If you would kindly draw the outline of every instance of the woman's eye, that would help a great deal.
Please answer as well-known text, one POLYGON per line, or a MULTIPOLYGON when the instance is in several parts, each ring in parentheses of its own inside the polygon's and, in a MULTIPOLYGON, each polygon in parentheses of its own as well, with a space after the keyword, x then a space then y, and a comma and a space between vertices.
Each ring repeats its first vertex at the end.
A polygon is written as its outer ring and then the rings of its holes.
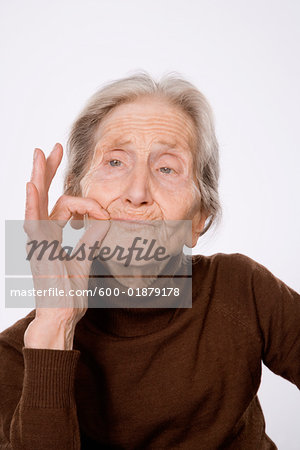
POLYGON ((110 160, 109 163, 112 167, 116 167, 121 165, 121 161, 116 159, 112 160, 110 160))
POLYGON ((165 174, 170 174, 172 170, 174 173, 173 169, 166 167, 162 167, 161 166, 160 171, 165 174))

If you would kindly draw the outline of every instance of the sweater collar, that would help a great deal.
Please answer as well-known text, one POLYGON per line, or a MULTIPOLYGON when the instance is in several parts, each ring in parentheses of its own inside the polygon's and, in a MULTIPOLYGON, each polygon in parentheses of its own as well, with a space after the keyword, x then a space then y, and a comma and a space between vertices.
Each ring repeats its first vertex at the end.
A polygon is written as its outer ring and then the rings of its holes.
MULTIPOLYGON (((147 297, 141 297, 141 301, 150 307, 121 307, 124 303, 124 299, 128 301, 127 305, 132 305, 132 298, 125 295, 122 303, 119 297, 109 296, 101 296, 98 295, 89 297, 89 306, 84 319, 94 330, 104 332, 119 337, 133 337, 144 336, 161 330, 169 325, 180 310, 185 307, 183 303, 178 304, 178 299, 174 301, 174 297, 163 296, 163 307, 159 307, 162 301, 162 296, 152 297, 150 304, 147 297)), ((185 290, 186 295, 182 301, 186 301, 188 296, 192 295, 191 289, 192 285, 191 275, 192 259, 183 257, 183 253, 170 260, 164 271, 158 277, 149 287, 154 287, 161 290, 156 292, 163 292, 162 289, 172 285, 172 280, 176 279, 176 285, 185 290), (188 259, 188 264, 183 263, 188 259)), ((89 281, 89 288, 94 292, 95 287, 102 287, 105 293, 107 286, 113 293, 115 288, 127 293, 127 289, 115 278, 110 273, 103 265, 101 268, 101 278, 92 276, 89 281)), ((92 269, 91 274, 95 271, 92 269)))

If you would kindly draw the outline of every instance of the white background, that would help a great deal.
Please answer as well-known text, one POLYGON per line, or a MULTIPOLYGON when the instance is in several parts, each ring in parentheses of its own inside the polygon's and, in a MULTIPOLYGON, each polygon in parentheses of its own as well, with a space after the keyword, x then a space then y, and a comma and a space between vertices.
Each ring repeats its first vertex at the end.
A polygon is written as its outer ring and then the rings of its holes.
MULTIPOLYGON (((198 252, 209 255, 218 252, 246 254, 264 265, 293 289, 300 291, 299 264, 299 241, 300 219, 299 196, 299 136, 300 94, 299 90, 300 2, 296 0, 258 0, 180 1, 176 0, 126 1, 107 0, 91 1, 24 1, 2 0, 0 13, 1 71, 1 211, 2 215, 1 230, 4 242, 4 219, 23 219, 26 181, 30 178, 33 147, 40 147, 48 154, 57 140, 65 145, 71 123, 89 96, 105 82, 128 75, 137 69, 144 69, 156 78, 169 71, 176 71, 195 84, 206 95, 214 110, 221 157, 220 193, 224 212, 223 222, 217 232, 199 240, 198 252)), ((263 367, 263 376, 259 394, 266 421, 266 431, 281 450, 295 450, 300 448, 300 396, 297 387, 263 367)), ((1 295, 0 331, 28 313, 30 309, 6 309, 1 295)), ((63 170, 61 168, 51 192, 51 205, 61 193, 63 170)), ((4 293, 4 252, 2 252, 2 289, 4 293)))

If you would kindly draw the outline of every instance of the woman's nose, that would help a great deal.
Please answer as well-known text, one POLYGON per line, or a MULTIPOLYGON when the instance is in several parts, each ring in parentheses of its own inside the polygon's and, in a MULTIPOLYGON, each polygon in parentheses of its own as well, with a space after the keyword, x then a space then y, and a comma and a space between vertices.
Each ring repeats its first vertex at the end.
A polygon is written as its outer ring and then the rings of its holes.
POLYGON ((143 205, 150 205, 152 202, 152 198, 150 188, 149 179, 149 175, 147 167, 142 167, 139 165, 134 168, 131 173, 128 177, 127 181, 124 186, 123 196, 123 200, 129 205, 136 207, 143 205))

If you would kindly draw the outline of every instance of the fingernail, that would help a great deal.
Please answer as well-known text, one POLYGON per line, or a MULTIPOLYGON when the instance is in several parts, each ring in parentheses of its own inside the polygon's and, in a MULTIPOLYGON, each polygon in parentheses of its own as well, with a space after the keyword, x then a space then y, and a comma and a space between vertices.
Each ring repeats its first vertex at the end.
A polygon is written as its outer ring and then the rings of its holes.
POLYGON ((33 160, 35 160, 37 157, 38 155, 38 151, 36 147, 34 150, 33 160))
POLYGON ((29 195, 31 191, 31 186, 29 182, 27 182, 26 185, 26 194, 29 195))

